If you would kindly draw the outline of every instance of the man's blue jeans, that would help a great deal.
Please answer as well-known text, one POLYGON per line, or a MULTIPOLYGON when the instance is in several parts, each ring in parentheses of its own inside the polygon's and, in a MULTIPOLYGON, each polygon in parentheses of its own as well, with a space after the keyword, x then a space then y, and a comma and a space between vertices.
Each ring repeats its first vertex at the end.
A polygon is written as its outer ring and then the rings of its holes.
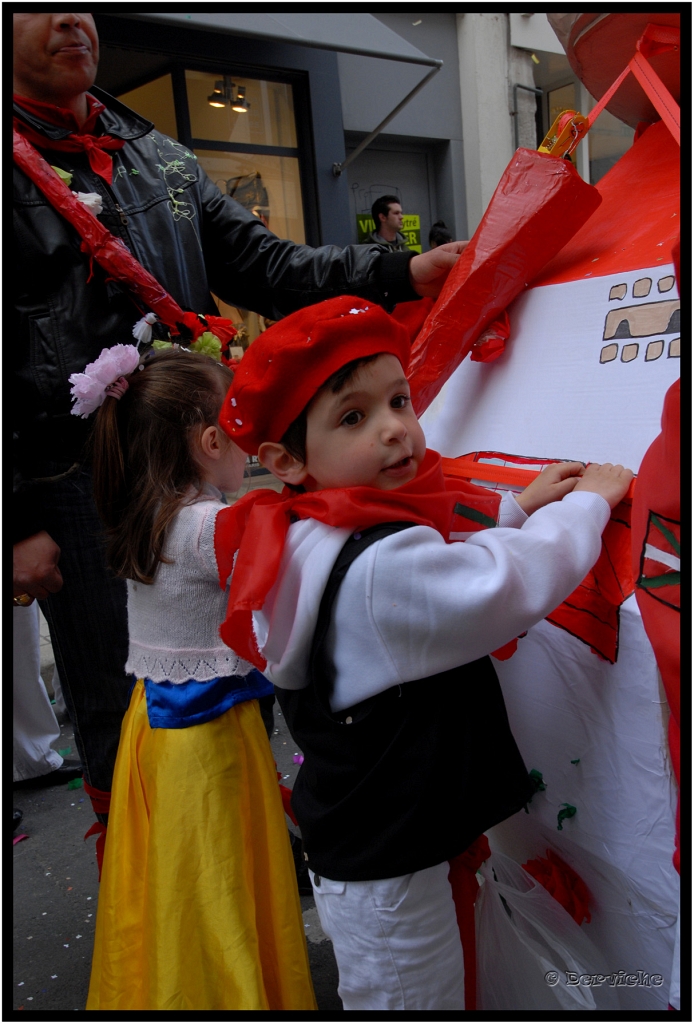
POLYGON ((60 463, 43 463, 38 474, 44 479, 37 487, 37 498, 44 506, 46 530, 61 548, 59 566, 64 582, 63 588, 40 604, 49 626, 53 648, 68 711, 73 724, 77 748, 84 765, 84 780, 99 790, 110 791, 122 720, 127 707, 132 680, 124 671, 128 648, 126 583, 112 575, 106 567, 104 530, 94 505, 90 472, 83 467, 52 482, 44 478, 64 473, 69 467, 60 463))

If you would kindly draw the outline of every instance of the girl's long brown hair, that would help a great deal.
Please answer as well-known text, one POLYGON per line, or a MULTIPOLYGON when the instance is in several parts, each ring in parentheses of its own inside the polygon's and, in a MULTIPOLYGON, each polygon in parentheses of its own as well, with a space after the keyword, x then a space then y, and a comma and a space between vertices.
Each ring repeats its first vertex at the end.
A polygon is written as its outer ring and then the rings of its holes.
POLYGON ((192 453, 192 444, 208 425, 216 425, 224 395, 232 379, 231 371, 205 355, 173 349, 152 356, 128 377, 129 387, 121 399, 107 396, 97 414, 91 444, 95 502, 107 530, 109 565, 117 576, 151 584, 160 561, 166 561, 162 553, 167 528, 177 513, 191 486, 200 486, 200 470, 192 453))

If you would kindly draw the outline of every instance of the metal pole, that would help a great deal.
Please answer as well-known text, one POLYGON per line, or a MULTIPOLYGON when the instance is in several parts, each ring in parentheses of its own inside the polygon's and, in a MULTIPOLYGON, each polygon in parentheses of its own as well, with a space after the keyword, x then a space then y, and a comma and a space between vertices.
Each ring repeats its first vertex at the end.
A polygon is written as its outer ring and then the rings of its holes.
POLYGON ((437 61, 437 66, 432 69, 415 87, 388 115, 355 149, 342 163, 334 163, 332 170, 334 176, 339 176, 349 165, 377 136, 385 127, 431 79, 442 67, 444 61, 437 61))
POLYGON ((520 83, 516 83, 513 87, 513 98, 514 108, 511 115, 514 116, 514 150, 518 149, 519 143, 518 120, 517 91, 519 88, 539 96, 543 96, 543 90, 540 88, 529 87, 520 83))

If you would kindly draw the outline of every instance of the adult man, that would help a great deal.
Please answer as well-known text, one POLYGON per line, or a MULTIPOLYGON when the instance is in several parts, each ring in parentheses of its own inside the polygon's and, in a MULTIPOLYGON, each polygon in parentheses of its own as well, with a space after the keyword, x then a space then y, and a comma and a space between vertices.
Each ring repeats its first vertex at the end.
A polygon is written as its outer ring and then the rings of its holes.
POLYGON ((403 236, 400 232, 403 224, 403 211, 398 197, 393 195, 383 195, 372 204, 372 215, 376 229, 370 234, 368 244, 374 243, 387 246, 391 252, 406 252, 410 251, 403 236))
MULTIPOLYGON (((274 319, 331 295, 354 292, 390 307, 398 302, 437 293, 465 243, 412 258, 377 246, 313 249, 276 238, 258 218, 213 186, 186 147, 155 132, 151 124, 93 86, 98 60, 98 36, 91 14, 14 14, 15 127, 78 193, 98 193, 104 208, 99 219, 186 310, 216 314, 210 289, 227 301, 274 319)), ((113 282, 82 250, 80 236, 18 167, 14 169, 17 282, 17 322, 13 347, 16 396, 13 430, 15 453, 14 573, 13 588, 16 603, 42 600, 89 793, 96 811, 104 821, 122 716, 127 705, 130 682, 123 671, 127 650, 125 586, 105 570, 101 530, 91 496, 91 480, 85 449, 89 424, 70 415, 69 374, 81 371, 105 347, 132 342, 132 326, 146 311, 129 290, 113 282)))

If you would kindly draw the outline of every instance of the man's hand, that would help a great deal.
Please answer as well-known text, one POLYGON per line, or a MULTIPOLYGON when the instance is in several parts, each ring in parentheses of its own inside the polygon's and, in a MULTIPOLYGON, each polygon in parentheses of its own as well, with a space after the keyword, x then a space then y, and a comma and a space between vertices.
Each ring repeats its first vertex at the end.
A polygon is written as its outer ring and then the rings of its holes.
POLYGON ((634 475, 632 471, 619 464, 600 464, 592 463, 587 466, 581 479, 575 487, 575 491, 586 491, 601 494, 613 509, 626 495, 634 475))
POLYGON ((44 599, 51 593, 59 591, 64 583, 58 566, 60 548, 45 530, 16 543, 13 547, 13 596, 28 594, 33 598, 44 599))
POLYGON ((414 256, 409 263, 410 281, 414 289, 420 296, 437 298, 449 273, 459 256, 468 245, 468 241, 456 241, 441 245, 427 252, 414 256))
POLYGON ((540 508, 554 501, 559 501, 567 494, 574 490, 585 468, 582 462, 562 462, 546 466, 538 476, 519 494, 515 496, 517 502, 527 515, 531 515, 540 508))

